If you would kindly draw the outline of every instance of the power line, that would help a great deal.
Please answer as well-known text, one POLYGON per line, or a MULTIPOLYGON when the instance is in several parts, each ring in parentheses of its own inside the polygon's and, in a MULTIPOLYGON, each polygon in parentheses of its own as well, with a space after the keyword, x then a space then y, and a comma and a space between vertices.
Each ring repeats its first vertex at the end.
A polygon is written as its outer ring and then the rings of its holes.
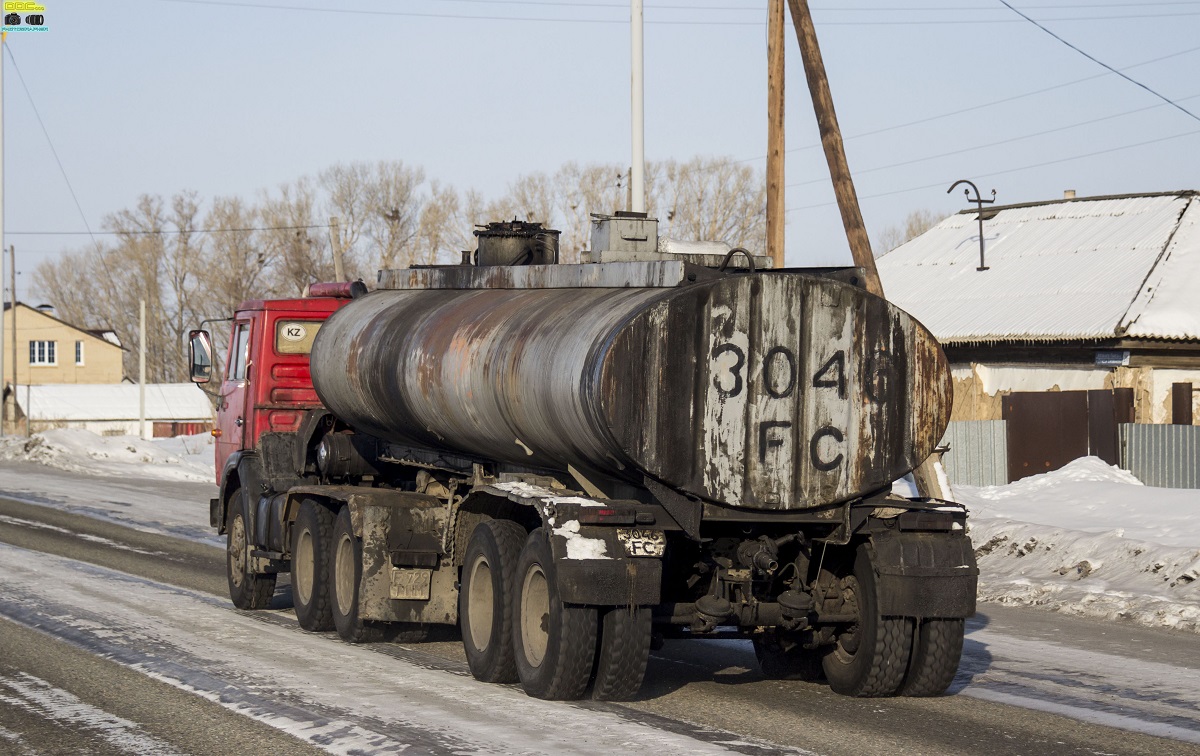
MULTIPOLYGON (((902 123, 846 136, 848 141, 901 129, 967 113, 1045 93, 1105 77, 1108 73, 1101 73, 1053 85, 1036 90, 954 110, 902 123)), ((1123 70, 1129 70, 1200 51, 1200 45, 1173 53, 1126 66, 1123 70)), ((819 142, 786 150, 790 153, 819 148, 819 142)), ((764 160, 766 155, 734 161, 740 163, 764 160)))
MULTIPOLYGON (((322 229, 330 228, 330 224, 312 224, 306 225, 231 228, 195 229, 132 230, 98 231, 102 235, 132 236, 204 234, 268 231, 322 229)), ((51 235, 92 235, 90 229, 86 231, 5 231, 6 235, 44 236, 51 235)))
POLYGON ((13 67, 24 90, 54 158, 66 183, 71 196, 90 237, 94 243, 95 238, 66 172, 38 110, 13 54, 11 49, 6 43, 2 43, 12 62, 13 67))
MULTIPOLYGON (((968 147, 946 152, 870 168, 855 172, 856 176, 914 164, 941 158, 1012 143, 1072 129, 1138 113, 1157 108, 1164 107, 1162 103, 1156 104, 1071 124, 985 144, 968 147)), ((825 183, 827 179, 814 179, 787 184, 789 188, 821 183, 825 183)), ((1185 100, 1194 99, 1200 95, 1193 95, 1180 99, 1185 100)))
MULTIPOLYGON (((981 174, 989 177, 1002 175, 1054 165, 1072 161, 1126 150, 1173 140, 1190 136, 1200 135, 1200 130, 1195 130, 1174 135, 1063 158, 1012 168, 988 172, 981 174)), ((860 199, 874 199, 934 188, 944 187, 949 179, 944 179, 936 183, 868 195, 862 195, 860 199)), ((786 209, 788 213, 836 205, 836 202, 826 202, 794 207, 786 209)))
POLYGON ((1189 116, 1194 120, 1200 121, 1199 117, 1169 98, 1146 85, 1121 72, 1066 40, 1013 6, 1006 0, 999 0, 1000 3, 1024 19, 1063 44, 1097 64, 1145 90, 1189 116))
MULTIPOLYGON (((365 9, 356 9, 267 4, 242 0, 157 0, 168 3, 318 13, 329 15, 355 15, 483 21, 545 22, 554 23, 629 24, 628 18, 588 18, 554 17, 502 16, 365 9)), ((1005 24, 1021 23, 1018 19, 946 19, 942 20, 856 21, 823 21, 820 26, 901 26, 1005 24)), ((1053 18, 1043 20, 1055 22, 1155 19, 1200 15, 1200 11, 1154 14, 1135 14, 1083 17, 1053 18)), ((645 19, 647 25, 698 26, 734 26, 763 27, 764 21, 696 20, 669 20, 645 19)), ((574 4, 560 4, 559 7, 574 7, 574 4)), ((693 10, 718 10, 698 7, 693 10)), ((672 9, 689 9, 681 5, 672 9)), ((729 10, 762 10, 737 8, 729 10)))

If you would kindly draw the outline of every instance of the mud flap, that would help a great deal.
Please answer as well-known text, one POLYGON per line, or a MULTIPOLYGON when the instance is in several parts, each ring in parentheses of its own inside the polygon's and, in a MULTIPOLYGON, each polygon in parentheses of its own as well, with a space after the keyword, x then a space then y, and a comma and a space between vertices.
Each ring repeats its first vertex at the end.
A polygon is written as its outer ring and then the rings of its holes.
POLYGON ((457 620, 458 590, 456 586, 457 570, 443 558, 440 540, 449 515, 448 508, 435 497, 392 491, 355 495, 350 502, 352 514, 361 517, 362 551, 363 564, 359 589, 359 614, 362 619, 374 621, 454 624, 457 620))
POLYGON ((552 552, 555 558, 560 594, 566 603, 605 606, 654 606, 661 601, 662 563, 660 558, 649 556, 628 557, 614 527, 585 526, 555 531, 550 540, 552 552), (604 544, 600 551, 606 558, 582 558, 569 547, 568 540, 576 542, 589 540, 604 544))
POLYGON ((975 614, 978 577, 979 573, 971 540, 963 533, 927 532, 890 532, 873 534, 871 540, 872 560, 878 579, 879 613, 885 616, 905 616, 921 618, 967 618, 975 614))

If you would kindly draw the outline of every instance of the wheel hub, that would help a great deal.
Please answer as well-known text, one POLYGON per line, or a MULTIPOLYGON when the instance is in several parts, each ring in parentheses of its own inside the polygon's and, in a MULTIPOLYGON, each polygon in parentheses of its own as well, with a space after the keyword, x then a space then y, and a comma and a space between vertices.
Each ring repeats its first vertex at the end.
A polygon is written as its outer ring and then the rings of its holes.
POLYGON ((473 562, 468 573, 468 622, 471 639, 475 648, 481 651, 486 650, 491 637, 494 612, 494 598, 491 567, 481 554, 473 562))
POLYGON ((524 654, 531 667, 539 667, 545 657, 548 645, 549 602, 548 581, 540 565, 535 564, 530 566, 524 578, 521 595, 520 620, 520 629, 524 654))

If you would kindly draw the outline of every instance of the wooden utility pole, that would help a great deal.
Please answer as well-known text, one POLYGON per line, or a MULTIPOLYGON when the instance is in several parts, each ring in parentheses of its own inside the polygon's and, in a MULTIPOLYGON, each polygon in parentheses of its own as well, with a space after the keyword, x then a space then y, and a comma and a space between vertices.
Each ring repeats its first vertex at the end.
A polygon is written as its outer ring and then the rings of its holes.
POLYGON ((342 240, 340 234, 339 221, 339 217, 330 217, 330 233, 332 252, 335 270, 335 280, 340 282, 345 280, 343 262, 342 240))
MULTIPOLYGON (((825 153, 838 205, 855 265, 863 270, 865 290, 880 297, 885 296, 873 255, 845 154, 844 145, 836 115, 834 105, 807 0, 788 0, 825 153)), ((952 495, 947 481, 937 474, 934 457, 930 457, 913 470, 914 480, 920 493, 925 496, 942 499, 951 499, 952 495)))
POLYGON ((768 13, 768 128, 766 231, 767 250, 774 268, 784 268, 785 248, 785 213, 784 188, 785 184, 784 79, 784 31, 785 17, 784 0, 769 0, 768 13))
POLYGON ((788 0, 824 150, 829 168, 838 205, 855 265, 864 270, 867 291, 883 297, 883 291, 874 260, 845 154, 844 146, 824 66, 807 0, 788 0))

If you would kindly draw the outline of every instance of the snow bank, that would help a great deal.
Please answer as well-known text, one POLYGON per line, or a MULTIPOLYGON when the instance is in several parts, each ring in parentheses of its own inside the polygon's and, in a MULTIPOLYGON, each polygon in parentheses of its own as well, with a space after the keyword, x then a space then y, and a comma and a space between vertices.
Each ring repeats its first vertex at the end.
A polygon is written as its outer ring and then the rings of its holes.
POLYGON ((208 434, 145 441, 134 436, 100 436, 88 430, 64 428, 46 431, 29 437, 5 437, 0 440, 0 460, 29 461, 68 471, 104 477, 126 477, 176 481, 213 482, 213 438, 208 434))
POLYGON ((979 598, 984 601, 1038 606, 1064 612, 1111 619, 1131 619, 1142 624, 1200 632, 1200 490, 1148 488, 1129 473, 1093 457, 1078 459, 1060 470, 993 487, 955 486, 956 497, 971 509, 970 529, 981 569, 979 598))

